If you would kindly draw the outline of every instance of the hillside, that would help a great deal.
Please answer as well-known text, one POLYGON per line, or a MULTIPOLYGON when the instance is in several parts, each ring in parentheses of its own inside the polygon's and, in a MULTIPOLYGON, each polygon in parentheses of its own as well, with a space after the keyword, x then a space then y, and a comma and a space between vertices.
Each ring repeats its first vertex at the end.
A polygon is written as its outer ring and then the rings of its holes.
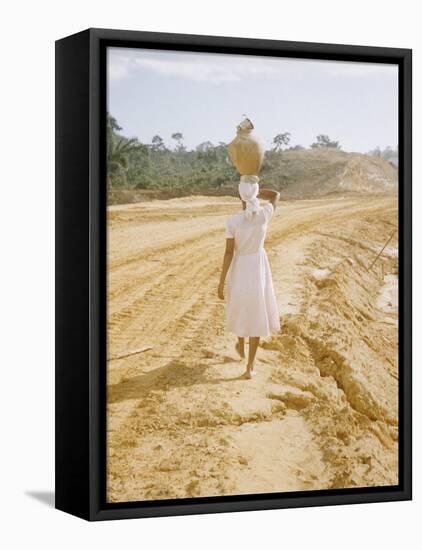
POLYGON ((270 156, 265 163, 261 175, 261 180, 263 184, 273 185, 281 191, 284 198, 311 198, 339 192, 376 193, 396 190, 398 181, 398 168, 386 160, 357 153, 347 153, 339 150, 329 149, 311 149, 313 150, 286 151, 274 161, 270 156))

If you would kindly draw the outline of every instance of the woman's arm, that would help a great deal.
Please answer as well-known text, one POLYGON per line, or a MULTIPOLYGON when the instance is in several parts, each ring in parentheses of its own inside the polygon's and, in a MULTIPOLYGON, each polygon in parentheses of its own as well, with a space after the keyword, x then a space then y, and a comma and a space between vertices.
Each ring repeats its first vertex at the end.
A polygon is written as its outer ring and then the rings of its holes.
POLYGON ((234 238, 226 238, 226 247, 223 260, 223 264, 218 289, 218 296, 220 299, 224 299, 224 285, 227 273, 231 264, 234 253, 234 238))
POLYGON ((276 208, 276 204, 280 197, 280 193, 277 191, 267 188, 260 188, 259 195, 258 193, 258 198, 265 200, 267 200, 273 205, 274 209, 276 208))

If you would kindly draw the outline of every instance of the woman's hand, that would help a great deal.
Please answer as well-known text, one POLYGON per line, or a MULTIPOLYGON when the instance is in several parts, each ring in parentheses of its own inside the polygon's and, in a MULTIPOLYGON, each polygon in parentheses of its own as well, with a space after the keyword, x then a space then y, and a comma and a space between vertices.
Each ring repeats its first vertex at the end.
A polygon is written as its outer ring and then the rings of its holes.
POLYGON ((224 284, 222 284, 220 283, 218 287, 218 297, 222 300, 224 300, 224 284))
POLYGON ((258 194, 258 198, 265 200, 267 200, 273 205, 274 209, 275 209, 277 201, 278 201, 280 197, 280 193, 277 191, 273 190, 269 188, 260 188, 260 190, 258 194))

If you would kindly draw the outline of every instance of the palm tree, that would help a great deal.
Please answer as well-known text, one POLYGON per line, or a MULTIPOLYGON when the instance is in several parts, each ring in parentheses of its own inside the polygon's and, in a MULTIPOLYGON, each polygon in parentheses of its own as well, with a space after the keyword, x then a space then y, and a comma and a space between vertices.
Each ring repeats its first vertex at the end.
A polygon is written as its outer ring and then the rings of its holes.
POLYGON ((144 150, 145 146, 139 143, 136 138, 128 139, 113 135, 107 142, 107 176, 108 186, 111 187, 113 177, 127 170, 129 166, 128 163, 128 158, 131 153, 138 151, 144 150))

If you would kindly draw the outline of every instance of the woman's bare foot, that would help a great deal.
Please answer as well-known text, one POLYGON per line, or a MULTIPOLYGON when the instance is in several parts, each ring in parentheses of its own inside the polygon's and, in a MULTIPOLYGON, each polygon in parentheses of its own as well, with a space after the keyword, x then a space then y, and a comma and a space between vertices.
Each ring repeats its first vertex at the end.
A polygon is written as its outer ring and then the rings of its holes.
POLYGON ((243 359, 245 358, 244 346, 241 346, 239 342, 238 341, 235 345, 235 349, 238 354, 242 360, 243 359))
POLYGON ((254 370, 254 366, 253 364, 251 365, 248 364, 247 367, 245 374, 245 376, 247 379, 251 379, 256 375, 256 371, 254 370))

